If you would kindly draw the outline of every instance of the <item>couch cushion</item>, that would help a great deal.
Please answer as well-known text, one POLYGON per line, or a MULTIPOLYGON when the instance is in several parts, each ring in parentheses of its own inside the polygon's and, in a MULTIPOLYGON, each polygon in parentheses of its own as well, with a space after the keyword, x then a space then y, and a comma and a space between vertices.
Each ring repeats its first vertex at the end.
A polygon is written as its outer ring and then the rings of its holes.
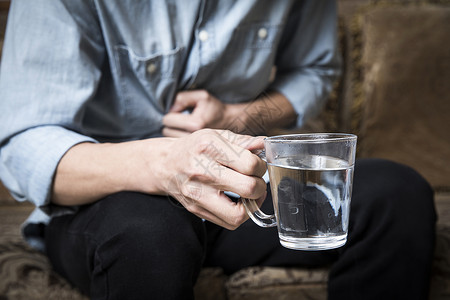
POLYGON ((309 299, 314 300, 327 299, 327 289, 328 269, 305 269, 287 268, 265 267, 249 267, 234 274, 230 277, 226 284, 228 296, 229 300, 245 300, 294 299, 309 299))
POLYGON ((450 51, 450 6, 425 4, 383 4, 371 6, 358 15, 354 36, 359 39, 356 44, 360 46, 360 68, 355 70, 355 78, 361 80, 355 87, 360 89, 355 104, 355 118, 361 121, 354 130, 360 134, 358 154, 362 157, 382 157, 410 165, 419 171, 437 189, 450 187, 450 51))
POLYGON ((88 300, 75 289, 59 276, 54 273, 46 257, 42 254, 28 247, 24 242, 15 240, 7 241, 2 238, 0 246, 0 299, 7 299, 62 300, 88 300))
POLYGON ((437 228, 435 252, 433 261, 430 294, 429 300, 450 299, 450 226, 438 224, 437 228))

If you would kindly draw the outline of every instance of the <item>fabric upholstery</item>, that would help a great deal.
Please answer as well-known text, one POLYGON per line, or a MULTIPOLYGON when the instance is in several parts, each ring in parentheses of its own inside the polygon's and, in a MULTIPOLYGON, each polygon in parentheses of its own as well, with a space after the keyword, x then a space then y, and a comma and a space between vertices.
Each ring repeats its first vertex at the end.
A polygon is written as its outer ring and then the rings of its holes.
POLYGON ((364 157, 382 157, 410 165, 421 173, 437 189, 450 187, 450 84, 450 41, 449 37, 450 27, 450 6, 425 4, 403 5, 382 4, 372 7, 359 15, 354 29, 359 40, 360 59, 355 78, 361 81, 355 86, 360 89, 354 103, 354 117, 361 122, 354 129, 359 135, 359 156, 364 157))

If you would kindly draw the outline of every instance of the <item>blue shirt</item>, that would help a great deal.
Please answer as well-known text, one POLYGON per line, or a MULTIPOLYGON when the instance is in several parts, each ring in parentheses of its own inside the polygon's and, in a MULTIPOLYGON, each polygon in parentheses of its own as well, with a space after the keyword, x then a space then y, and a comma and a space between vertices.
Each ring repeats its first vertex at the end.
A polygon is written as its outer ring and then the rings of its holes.
POLYGON ((125 0, 59 1, 37 0, 16 0, 11 3, 2 57, 0 78, 0 178, 18 201, 31 201, 37 208, 27 222, 48 222, 50 217, 76 211, 76 208, 50 205, 51 186, 57 164, 68 149, 81 142, 116 142, 160 136, 163 116, 169 109, 178 91, 197 88, 205 89, 222 101, 228 103, 239 103, 253 100, 264 91, 276 90, 285 95, 292 104, 298 116, 297 126, 320 110, 339 71, 339 61, 336 49, 336 5, 334 0, 281 0, 222 0, 212 1, 190 0, 163 0, 143 1, 125 0))

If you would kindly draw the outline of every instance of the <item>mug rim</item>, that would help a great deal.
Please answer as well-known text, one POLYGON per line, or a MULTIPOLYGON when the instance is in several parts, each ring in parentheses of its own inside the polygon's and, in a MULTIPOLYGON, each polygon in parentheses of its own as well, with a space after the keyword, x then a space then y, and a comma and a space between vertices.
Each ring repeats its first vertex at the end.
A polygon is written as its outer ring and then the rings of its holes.
POLYGON ((291 134, 277 135, 273 136, 264 138, 264 141, 276 143, 290 142, 290 143, 294 142, 303 143, 317 143, 328 142, 351 141, 357 141, 357 135, 348 133, 299 133, 295 134, 291 134))

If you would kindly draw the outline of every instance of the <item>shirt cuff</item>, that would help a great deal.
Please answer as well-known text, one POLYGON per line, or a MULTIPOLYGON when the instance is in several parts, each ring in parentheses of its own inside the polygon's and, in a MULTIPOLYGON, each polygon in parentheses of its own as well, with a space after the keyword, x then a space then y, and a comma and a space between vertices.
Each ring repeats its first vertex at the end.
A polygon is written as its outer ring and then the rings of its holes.
POLYGON ((0 175, 4 184, 18 201, 30 201, 45 211, 45 212, 51 214, 47 209, 50 199, 53 180, 57 165, 64 154, 72 147, 77 144, 84 142, 97 142, 96 140, 69 130, 59 126, 40 126, 29 129, 11 138, 0 150, 1 164, 0 175))
POLYGON ((303 73, 294 77, 291 75, 279 75, 269 88, 279 92, 285 96, 289 100, 297 115, 296 127, 300 128, 304 125, 306 121, 318 115, 322 109, 332 88, 332 84, 329 80, 322 78, 313 72, 304 71, 303 73))

